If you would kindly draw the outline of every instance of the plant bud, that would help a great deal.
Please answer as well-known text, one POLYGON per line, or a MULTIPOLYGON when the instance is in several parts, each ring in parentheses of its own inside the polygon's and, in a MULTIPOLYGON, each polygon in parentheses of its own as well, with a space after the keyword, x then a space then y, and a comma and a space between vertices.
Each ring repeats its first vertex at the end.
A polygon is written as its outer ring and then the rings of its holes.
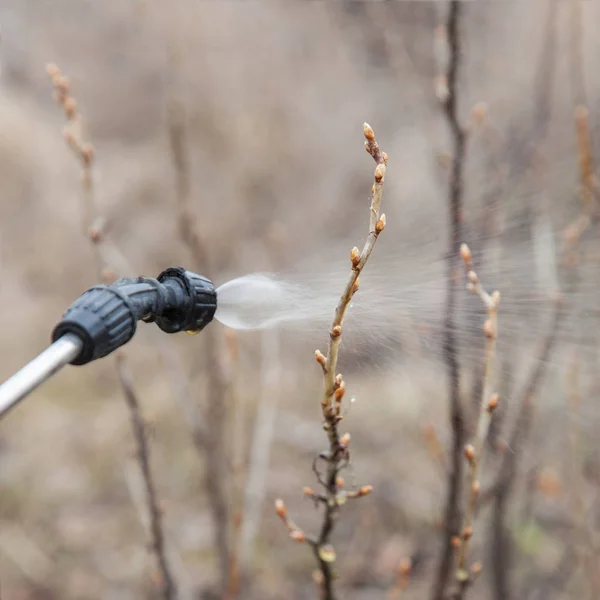
POLYGON ((283 500, 279 498, 275 500, 275 511, 277 515, 278 516, 285 521, 287 520, 287 511, 284 503, 283 500))
POLYGON ((365 122, 363 125, 363 129, 364 137, 369 141, 373 141, 375 140, 375 136, 374 132, 372 128, 369 124, 365 122))
POLYGON ((305 536, 304 532, 298 529, 297 529, 290 531, 290 537, 295 541, 300 543, 305 541, 305 536))
POLYGON ((491 413, 497 408, 499 400, 499 395, 496 393, 491 396, 487 406, 487 410, 490 414, 491 413))
POLYGON ((353 267, 357 267, 360 262, 360 253, 357 247, 353 247, 351 251, 350 256, 351 262, 353 267))
POLYGON ((375 229, 377 234, 379 234, 385 229, 386 223, 386 218, 385 214, 382 214, 379 220, 377 221, 375 229))
POLYGON ((473 445, 471 444, 467 444, 464 450, 464 454, 467 460, 471 463, 472 463, 475 458, 475 449, 473 445))

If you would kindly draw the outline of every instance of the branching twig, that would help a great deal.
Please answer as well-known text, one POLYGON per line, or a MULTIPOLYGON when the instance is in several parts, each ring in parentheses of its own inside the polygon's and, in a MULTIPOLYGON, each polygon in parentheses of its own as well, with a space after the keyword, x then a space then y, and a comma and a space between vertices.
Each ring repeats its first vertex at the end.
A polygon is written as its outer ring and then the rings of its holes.
MULTIPOLYGON (((84 230, 92 245, 99 274, 105 282, 112 282, 116 277, 115 273, 109 265, 103 245, 105 221, 98 217, 95 202, 92 168, 95 154, 93 146, 84 140, 82 119, 75 98, 71 95, 69 82, 57 66, 52 64, 47 66, 47 71, 52 80, 56 99, 65 112, 67 123, 64 133, 65 140, 81 164, 84 207, 84 230)), ((155 487, 150 466, 150 451, 138 402, 131 378, 126 369, 124 354, 120 351, 115 362, 117 372, 130 413, 133 433, 136 443, 138 459, 142 473, 146 491, 152 541, 152 547, 160 573, 162 596, 165 600, 173 600, 177 595, 176 587, 167 561, 161 513, 156 495, 155 487)))
POLYGON ((445 321, 444 358, 447 366, 449 382, 450 417, 453 437, 444 522, 445 526, 442 554, 435 579, 433 591, 433 600, 442 600, 444 595, 453 557, 452 539, 457 535, 460 521, 459 499, 461 495, 462 479, 462 453, 464 441, 464 421, 461 407, 458 352, 455 333, 456 291, 455 282, 458 269, 458 259, 462 233, 462 222, 463 168, 465 157, 466 135, 458 120, 457 107, 457 82, 461 59, 461 44, 459 28, 462 5, 459 0, 452 0, 445 28, 438 29, 438 37, 446 38, 448 43, 448 52, 447 69, 438 82, 438 97, 442 101, 446 119, 452 135, 453 151, 449 190, 449 245, 447 263, 447 297, 445 311, 445 321))
POLYGON ((472 258, 471 251, 465 243, 461 247, 461 256, 467 269, 468 289, 480 297, 487 311, 488 317, 483 326, 483 331, 486 341, 485 345, 482 392, 478 418, 473 443, 467 444, 464 451, 469 467, 469 486, 467 492, 468 499, 460 535, 455 541, 457 548, 457 564, 456 577, 458 584, 458 591, 455 596, 457 600, 463 597, 466 589, 481 569, 480 563, 474 563, 470 574, 467 565, 468 546, 473 533, 473 528, 480 488, 479 471, 493 413, 498 404, 498 395, 492 392, 492 378, 498 329, 498 308, 500 297, 499 292, 495 291, 490 295, 482 288, 477 275, 472 269, 472 258))
POLYGON ((369 234, 361 252, 355 246, 350 253, 352 269, 336 309, 330 332, 328 353, 325 357, 318 349, 315 353, 317 362, 321 365, 324 376, 324 389, 321 406, 325 429, 329 440, 329 450, 320 455, 326 466, 324 475, 319 474, 315 460, 313 467, 324 490, 324 494, 316 494, 309 488, 305 488, 305 494, 324 507, 322 524, 317 538, 309 537, 288 518, 283 500, 276 500, 276 512, 285 522, 293 539, 300 542, 308 542, 312 548, 319 566, 319 582, 324 600, 335 599, 333 565, 336 559, 335 551, 331 543, 331 537, 340 507, 346 500, 365 496, 371 492, 372 486, 366 485, 354 491, 343 491, 343 479, 339 475, 342 468, 348 464, 350 437, 348 433, 340 436, 338 426, 342 419, 341 407, 346 385, 341 374, 336 374, 338 357, 342 334, 342 327, 345 315, 352 298, 359 288, 359 277, 371 253, 379 235, 385 228, 386 220, 380 209, 387 162, 387 155, 379 149, 372 127, 364 123, 365 148, 376 162, 371 196, 369 234))

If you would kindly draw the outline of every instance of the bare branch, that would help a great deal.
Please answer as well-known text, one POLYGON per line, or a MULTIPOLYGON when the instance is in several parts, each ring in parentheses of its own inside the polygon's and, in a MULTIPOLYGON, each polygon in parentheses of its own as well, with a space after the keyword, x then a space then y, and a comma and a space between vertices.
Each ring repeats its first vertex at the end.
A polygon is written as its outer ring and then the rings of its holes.
MULTIPOLYGON (((77 108, 77 102, 71 93, 69 81, 55 64, 51 64, 46 67, 53 84, 56 100, 63 109, 67 120, 64 136, 67 143, 82 167, 82 184, 84 207, 84 230, 93 248, 99 274, 105 282, 109 283, 115 280, 117 276, 107 257, 109 253, 105 247, 105 220, 97 215, 92 165, 96 156, 93 146, 84 140, 83 119, 77 108)), ((142 417, 132 380, 126 369, 124 355, 122 351, 117 354, 115 365, 130 413, 132 427, 137 449, 137 455, 146 488, 153 551, 160 573, 163 600, 173 600, 177 595, 176 586, 167 561, 161 517, 150 467, 149 450, 142 417)))

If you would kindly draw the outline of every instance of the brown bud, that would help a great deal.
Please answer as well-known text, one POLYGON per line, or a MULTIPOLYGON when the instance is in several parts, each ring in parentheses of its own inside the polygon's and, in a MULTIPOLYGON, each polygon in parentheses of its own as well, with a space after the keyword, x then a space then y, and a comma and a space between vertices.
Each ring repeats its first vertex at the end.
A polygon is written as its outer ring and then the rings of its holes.
POLYGON ((304 487, 303 490, 303 494, 306 496, 310 497, 314 495, 314 492, 312 488, 308 487, 304 487))
POLYGON ((102 227, 96 225, 92 225, 88 231, 88 235, 91 241, 95 244, 100 243, 103 237, 103 232, 102 227))
POLYGON ((345 391, 346 386, 344 381, 342 381, 339 386, 335 391, 334 393, 335 399, 339 401, 343 398, 345 391))
POLYGON ((453 536, 451 539, 451 544, 453 548, 457 548, 459 547, 461 542, 459 537, 457 536, 453 536))
POLYGON ((491 413, 497 408, 499 400, 499 395, 496 393, 491 396, 487 406, 487 410, 490 414, 491 413))
POLYGON ((467 540, 471 538, 473 534, 473 530, 472 526, 468 525, 464 527, 462 534, 463 540, 467 540))
POLYGON ((282 520, 286 521, 287 519, 287 511, 283 500, 279 498, 275 500, 275 511, 278 517, 279 516, 282 520))
POLYGON ((57 76, 61 74, 61 72, 59 68, 56 64, 52 63, 50 63, 46 65, 46 71, 47 73, 52 79, 57 76))
POLYGON ((482 102, 478 102, 472 109, 472 115, 474 123, 477 126, 481 125, 487 116, 488 108, 486 103, 482 102))
POLYGON ((83 161, 86 165, 90 165, 93 161, 95 154, 95 150, 91 143, 87 143, 82 146, 81 154, 83 161))
POLYGON ((345 484, 343 477, 339 476, 337 476, 336 479, 336 486, 339 488, 343 488, 345 484))
POLYGON ((476 454, 474 446, 471 444, 467 444, 464 449, 464 454, 467 460, 471 463, 475 458, 475 454, 476 454))
POLYGON ((476 496, 479 494, 480 490, 480 482, 477 480, 475 480, 472 485, 472 487, 471 489, 474 496, 476 496))
POLYGON ((70 86, 67 78, 61 74, 57 74, 52 78, 53 84, 57 90, 60 94, 65 95, 68 91, 70 86))
POLYGON ((69 96, 64 100, 63 104, 63 108, 67 119, 71 120, 75 116, 77 107, 77 102, 74 98, 69 96))
POLYGON ((291 538, 295 541, 300 543, 305 541, 305 536, 304 532, 298 529, 294 529, 289 534, 291 538))
POLYGON ((461 258, 465 264, 466 267, 470 272, 472 264, 472 254, 470 249, 466 243, 462 243, 460 247, 460 254, 461 258))
POLYGON ((353 296, 359 289, 360 287, 360 280, 361 279, 357 278, 352 287, 352 288, 351 292, 353 296))
POLYGON ((375 229, 377 234, 379 234, 385 229, 386 223, 386 218, 385 214, 382 214, 379 220, 377 221, 375 229))
POLYGON ((467 274, 468 279, 472 284, 476 284, 478 283, 478 279, 477 275, 474 271, 470 270, 467 274))
POLYGON ((574 113, 574 117, 577 122, 581 123, 585 123, 585 121, 587 121, 589 113, 588 109, 584 106, 580 105, 575 108, 574 113))
POLYGON ((342 333, 342 329, 340 325, 335 325, 332 329, 330 335, 333 339, 340 337, 341 333, 342 333))
POLYGON ((336 389, 339 388, 342 383, 343 379, 342 378, 342 374, 340 373, 338 373, 335 378, 334 382, 334 386, 336 389))
POLYGON ((471 572, 474 577, 478 576, 481 572, 483 568, 482 563, 480 562, 475 562, 471 567, 471 572))
POLYGON ((375 135, 373 130, 369 124, 365 122, 363 125, 363 129, 364 137, 369 141, 374 141, 375 139, 375 135))
POLYGON ((111 284, 115 282, 117 278, 117 275, 115 271, 111 268, 107 266, 106 266, 102 269, 101 278, 102 276, 102 281, 107 284, 111 284))
POLYGON ((326 357, 322 354, 320 350, 317 349, 315 352, 315 356, 316 360, 320 365, 324 367, 325 366, 327 361, 326 357))
POLYGON ((388 156, 386 152, 382 152, 382 157, 385 165, 389 164, 388 163, 388 156))
POLYGON ((349 445, 351 437, 349 433, 344 433, 340 439, 340 443, 344 446, 346 447, 349 445))
POLYGON ((373 486, 368 484, 369 485, 364 485, 359 489, 358 494, 359 497, 365 496, 371 493, 373 489, 373 486))
POLYGON ((495 333, 493 323, 491 319, 487 319, 484 324, 483 329, 484 335, 488 338, 493 338, 495 337, 495 333))
POLYGON ((379 163, 375 169, 374 176, 376 182, 379 183, 383 180, 385 173, 385 167, 380 164, 379 163))
POLYGON ((401 560, 399 564, 398 569, 399 574, 404 577, 408 577, 412 570, 412 561, 410 557, 401 560))
POLYGON ((66 142, 71 146, 75 145, 76 141, 75 137, 73 133, 69 127, 66 127, 63 132, 63 136, 66 142))
POLYGON ((350 253, 350 257, 353 268, 354 267, 358 266, 360 262, 360 253, 357 247, 353 247, 350 253))

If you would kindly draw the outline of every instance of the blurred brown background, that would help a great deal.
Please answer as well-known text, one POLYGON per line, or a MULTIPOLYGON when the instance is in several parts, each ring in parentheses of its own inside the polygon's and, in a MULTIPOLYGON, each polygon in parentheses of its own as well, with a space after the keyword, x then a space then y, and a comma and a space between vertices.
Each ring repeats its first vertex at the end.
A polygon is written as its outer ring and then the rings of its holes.
MULTIPOLYGON (((350 393, 357 398, 343 425, 352 433, 353 468, 347 479, 374 485, 373 495, 344 507, 334 539, 338 551, 340 598, 386 598, 402 560, 411 557, 414 566, 404 598, 428 598, 441 548, 440 526, 446 487, 444 456, 450 444, 446 374, 439 349, 447 228, 448 129, 433 85, 439 70, 433 31, 447 18, 445 2, 156 2, 0 0, 0 241, 2 322, 0 376, 3 380, 47 345, 51 328, 74 298, 98 281, 92 248, 83 231, 79 168, 62 137, 63 119, 44 66, 53 61, 68 75, 97 155, 95 187, 99 212, 104 216, 115 270, 121 275, 154 275, 173 263, 204 271, 218 284, 253 271, 345 272, 347 252, 365 238, 373 163, 363 150, 362 122, 370 122, 390 160, 383 203, 389 224, 369 263, 391 299, 406 292, 407 306, 377 304, 377 318, 389 323, 385 334, 356 336, 341 359, 350 393), (185 150, 190 162, 190 201, 209 260, 198 266, 180 236, 168 108, 175 102, 184 108, 185 150)), ((505 575, 513 598, 592 598, 597 591, 599 448, 597 441, 599 256, 597 224, 588 227, 566 277, 559 274, 568 229, 582 213, 574 107, 587 104, 592 148, 600 149, 600 78, 598 68, 600 6, 593 1, 466 2, 461 27, 464 57, 459 79, 459 113, 470 133, 465 170, 465 237, 476 254, 483 282, 503 292, 497 383, 506 402, 483 483, 493 481, 518 412, 519 392, 536 362, 536 349, 547 334, 552 294, 562 286, 568 309, 535 395, 532 426, 519 451, 515 486, 508 501, 505 575), (486 117, 478 125, 471 109, 484 101, 486 117)), ((319 419, 320 374, 311 352, 327 343, 327 331, 226 333, 215 323, 210 350, 203 335, 165 338, 143 325, 126 353, 148 426, 154 479, 163 504, 168 556, 182 598, 221 597, 222 565, 214 539, 214 485, 223 485, 228 528, 243 505, 245 518, 236 552, 243 574, 238 598, 314 598, 314 558, 307 547, 290 541, 272 509, 274 498, 283 497, 293 518, 308 532, 319 523, 318 513, 302 495, 302 485, 315 486, 311 460, 327 443, 319 419), (193 443, 190 420, 214 421, 210 402, 222 402, 225 424, 215 450, 224 455, 217 471, 208 471, 206 453, 193 443), (209 349, 219 360, 221 395, 215 395, 205 357, 209 349)), ((60 373, 0 423, 0 593, 3 600, 154 598, 157 576, 150 550, 144 497, 128 415, 111 358, 60 373)), ((479 376, 481 308, 462 291, 459 316, 465 406, 471 407, 479 376)), ((485 566, 470 595, 474 598, 498 598, 491 503, 481 509, 471 555, 485 566)))

